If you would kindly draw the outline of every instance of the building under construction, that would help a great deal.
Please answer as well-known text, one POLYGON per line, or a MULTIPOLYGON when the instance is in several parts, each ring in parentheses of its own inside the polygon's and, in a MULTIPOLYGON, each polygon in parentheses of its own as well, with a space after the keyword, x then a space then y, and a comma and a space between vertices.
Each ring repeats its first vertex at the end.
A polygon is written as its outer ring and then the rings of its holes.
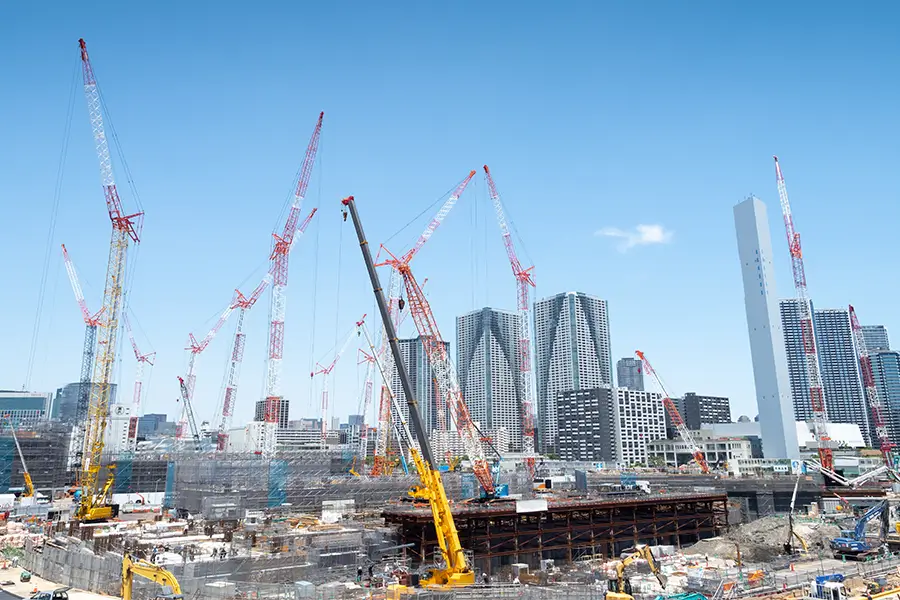
MULTIPOLYGON (((457 505, 453 513, 463 546, 473 552, 476 567, 489 575, 501 566, 522 562, 536 568, 548 559, 569 563, 585 556, 618 557, 623 550, 639 544, 685 546, 724 532, 728 525, 727 497, 725 493, 674 494, 614 499, 593 499, 513 501, 484 504, 473 503, 457 505)), ((386 523, 397 526, 401 544, 409 544, 413 552, 425 562, 430 560, 438 543, 431 514, 428 507, 396 504, 383 511, 386 523)))

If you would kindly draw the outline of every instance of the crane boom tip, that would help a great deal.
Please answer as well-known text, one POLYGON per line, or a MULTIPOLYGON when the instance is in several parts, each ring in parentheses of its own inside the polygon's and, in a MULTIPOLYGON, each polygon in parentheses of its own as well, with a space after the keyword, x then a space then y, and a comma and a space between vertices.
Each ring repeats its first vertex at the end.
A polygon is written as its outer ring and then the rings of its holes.
POLYGON ((350 195, 343 199, 341 202, 344 206, 349 205, 350 202, 354 201, 354 196, 350 195))

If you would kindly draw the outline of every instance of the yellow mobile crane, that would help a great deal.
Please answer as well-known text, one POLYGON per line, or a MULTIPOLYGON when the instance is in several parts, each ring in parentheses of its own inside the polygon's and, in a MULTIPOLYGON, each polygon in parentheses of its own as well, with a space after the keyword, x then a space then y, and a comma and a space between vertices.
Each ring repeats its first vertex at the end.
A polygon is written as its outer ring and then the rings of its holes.
POLYGON ((32 479, 28 470, 24 456, 15 431, 15 425, 9 415, 4 415, 9 423, 16 448, 23 468, 24 490, 20 497, 31 497, 35 496, 35 490, 32 479))
POLYGON ((183 598, 179 582, 171 572, 162 567, 144 560, 139 559, 135 560, 130 555, 126 554, 123 559, 122 568, 122 587, 121 594, 123 600, 131 600, 134 574, 172 589, 172 594, 163 597, 167 598, 183 598))
POLYGON ((636 552, 619 561, 616 565, 616 580, 609 580, 609 590, 606 595, 606 600, 635 600, 631 593, 631 585, 629 581, 625 576, 625 571, 626 567, 636 560, 642 558, 647 561, 652 572, 664 590, 666 586, 666 579, 659 569, 651 552, 649 546, 644 545, 636 548, 636 552))
MULTIPOLYGON (((409 413, 421 451, 410 445, 410 452, 422 485, 411 488, 409 494, 415 498, 429 503, 444 564, 441 568, 436 568, 420 581, 421 585, 453 588, 472 585, 476 577, 463 550, 440 473, 434 459, 428 436, 422 424, 417 401, 399 347, 396 330, 390 316, 383 292, 357 210, 353 196, 349 196, 342 201, 352 218, 376 300, 409 409, 409 413)), ((345 220, 348 213, 344 212, 345 220)))

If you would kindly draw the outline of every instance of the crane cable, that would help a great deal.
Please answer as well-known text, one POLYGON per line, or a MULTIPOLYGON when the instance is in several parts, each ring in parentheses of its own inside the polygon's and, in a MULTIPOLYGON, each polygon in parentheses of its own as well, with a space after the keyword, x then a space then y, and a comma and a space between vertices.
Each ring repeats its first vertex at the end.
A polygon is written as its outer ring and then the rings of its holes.
POLYGON ((67 156, 74 110, 76 83, 79 69, 75 68, 73 72, 72 81, 70 85, 69 100, 65 120, 62 145, 58 161, 56 180, 53 194, 50 221, 47 232, 45 253, 33 326, 32 336, 23 389, 27 390, 30 386, 33 372, 37 343, 39 336, 45 298, 45 293, 58 215, 67 156))

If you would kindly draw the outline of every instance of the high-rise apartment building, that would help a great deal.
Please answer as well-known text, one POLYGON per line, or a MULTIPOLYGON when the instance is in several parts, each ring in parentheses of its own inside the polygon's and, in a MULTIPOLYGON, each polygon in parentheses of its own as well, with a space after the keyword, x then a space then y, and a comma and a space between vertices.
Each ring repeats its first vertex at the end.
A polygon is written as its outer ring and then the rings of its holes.
POLYGON ((879 397, 884 407, 883 417, 888 427, 890 440, 895 445, 900 447, 900 352, 892 351, 878 351, 870 354, 874 380, 879 397))
POLYGON ((861 327, 863 336, 868 352, 883 351, 888 351, 891 349, 887 330, 885 326, 881 325, 863 325, 861 327))
MULTIPOLYGON (((868 444, 872 439, 871 422, 862 384, 849 316, 848 309, 815 309, 810 301, 813 317, 813 327, 824 394, 828 421, 836 423, 852 423, 858 425, 868 444)), ((801 335, 799 299, 787 299, 781 301, 781 311, 795 413, 798 420, 811 420, 813 416, 809 393, 806 359, 801 335)))
POLYGON ((729 398, 704 395, 699 395, 693 392, 687 392, 681 400, 681 414, 685 423, 690 430, 700 430, 703 424, 731 423, 731 418, 729 398))
POLYGON ((623 388, 627 388, 640 391, 644 391, 643 367, 640 360, 632 357, 621 358, 616 364, 617 378, 616 386, 623 388))
MULTIPOLYGON (((429 433, 438 428, 437 399, 438 401, 437 385, 434 379, 425 348, 420 337, 398 340, 402 358, 409 375, 412 388, 415 392, 423 425, 429 433)), ((399 406, 404 419, 409 423, 409 411, 405 395, 400 382, 399 374, 396 363, 392 368, 391 381, 391 390, 399 406)), ((448 342, 444 342, 445 348, 448 353, 450 348, 448 342)), ((449 416, 445 411, 445 420, 449 420, 449 416)))
POLYGON ((616 431, 617 461, 624 467, 647 464, 647 444, 652 441, 666 438, 666 430, 662 395, 656 392, 638 391, 615 387, 614 416, 616 431))
POLYGON ((481 428, 493 429, 506 428, 514 451, 521 451, 522 444, 521 427, 521 410, 524 393, 521 374, 521 356, 518 350, 518 342, 521 331, 521 322, 518 313, 488 308, 484 308, 456 318, 457 368, 461 390, 472 419, 480 424, 481 428))
POLYGON ((558 425, 556 406, 557 394, 562 391, 588 389, 605 386, 612 387, 609 323, 607 301, 579 292, 567 292, 536 301, 534 307, 536 394, 538 417, 538 434, 539 448, 544 452, 553 452, 556 448, 558 425))
POLYGON ((594 461, 604 461, 612 465, 617 459, 616 431, 614 409, 613 390, 606 387, 589 389, 562 391, 557 396, 558 442, 558 454, 562 460, 594 461))
POLYGON ((773 255, 766 205, 753 196, 734 206, 733 212, 743 283, 745 306, 764 454, 768 458, 799 458, 799 452, 782 325, 774 276, 773 255))
MULTIPOLYGON (((289 416, 289 399, 283 398, 279 402, 277 410, 277 425, 279 429, 284 429, 288 428, 289 416)), ((261 422, 265 422, 266 399, 256 401, 254 421, 261 422)))

